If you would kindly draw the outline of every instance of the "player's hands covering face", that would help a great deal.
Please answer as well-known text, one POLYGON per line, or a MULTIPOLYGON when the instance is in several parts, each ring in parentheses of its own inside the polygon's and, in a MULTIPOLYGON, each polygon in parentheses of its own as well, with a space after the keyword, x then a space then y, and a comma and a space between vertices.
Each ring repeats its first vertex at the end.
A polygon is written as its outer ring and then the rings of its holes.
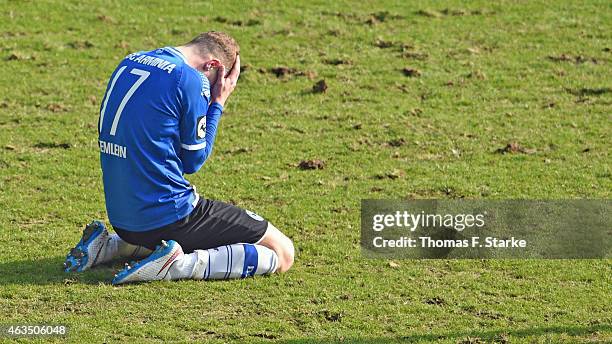
POLYGON ((238 55, 232 68, 231 71, 227 77, 225 77, 226 73, 226 69, 225 66, 221 65, 217 73, 217 80, 213 85, 211 91, 211 97, 213 102, 217 102, 224 106, 227 99, 234 90, 236 86, 239 77, 240 71, 240 56, 238 55))

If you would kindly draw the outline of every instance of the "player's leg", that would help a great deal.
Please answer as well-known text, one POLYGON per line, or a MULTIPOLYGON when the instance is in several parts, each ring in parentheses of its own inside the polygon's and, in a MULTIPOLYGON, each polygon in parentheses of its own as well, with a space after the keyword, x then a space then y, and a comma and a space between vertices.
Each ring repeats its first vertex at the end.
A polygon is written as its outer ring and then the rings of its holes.
POLYGON ((277 254, 279 263, 277 272, 285 272, 291 268, 293 264, 295 255, 295 251, 293 243, 290 239, 273 225, 268 222, 268 227, 264 235, 258 244, 269 248, 273 250, 277 254))
POLYGON ((159 234, 170 240, 167 246, 163 245, 155 251, 152 259, 147 258, 148 264, 137 263, 133 266, 129 266, 118 274, 113 283, 117 284, 121 283, 154 279, 219 279, 242 278, 250 276, 268 274, 289 269, 293 261, 293 243, 272 225, 256 214, 222 202, 203 200, 183 223, 167 229, 167 233, 159 234), (165 271, 159 267, 159 261, 171 258, 172 262, 168 263, 165 271), (181 252, 174 255, 169 247, 182 247, 181 252), (188 253, 183 255, 182 248, 188 253), (156 269, 155 274, 151 272, 156 269))
POLYGON ((182 246, 173 240, 162 242, 151 255, 140 261, 127 264, 125 268, 116 274, 112 282, 114 284, 159 280, 168 280, 191 279, 201 280, 218 279, 233 279, 251 277, 257 275, 272 274, 278 267, 277 255, 273 251, 264 246, 248 244, 234 244, 206 250, 196 250, 188 254, 183 253, 182 246))
POLYGON ((200 214, 201 221, 196 228, 203 230, 190 241, 189 250, 194 249, 193 253, 186 255, 182 262, 177 262, 170 270, 170 274, 178 278, 207 279, 219 279, 242 278, 249 276, 287 271, 293 262, 294 251, 292 242, 273 225, 257 214, 223 202, 207 200, 200 214), (197 268, 198 264, 206 264, 204 276, 198 274, 196 269, 192 269, 192 265, 197 268))
POLYGON ((190 254, 186 254, 173 264, 168 273, 168 279, 224 279, 243 278, 256 275, 265 275, 277 272, 285 272, 292 266, 294 258, 294 249, 292 241, 282 233, 268 221, 265 234, 253 244, 245 243, 226 245, 205 250, 197 249, 190 254))
POLYGON ((81 272, 100 264, 106 263, 113 260, 122 258, 127 259, 133 258, 136 259, 143 258, 149 255, 153 251, 141 246, 132 245, 124 241, 115 233, 109 233, 103 223, 99 221, 94 221, 85 227, 80 241, 68 254, 64 263, 64 268, 66 272, 76 271, 81 272))

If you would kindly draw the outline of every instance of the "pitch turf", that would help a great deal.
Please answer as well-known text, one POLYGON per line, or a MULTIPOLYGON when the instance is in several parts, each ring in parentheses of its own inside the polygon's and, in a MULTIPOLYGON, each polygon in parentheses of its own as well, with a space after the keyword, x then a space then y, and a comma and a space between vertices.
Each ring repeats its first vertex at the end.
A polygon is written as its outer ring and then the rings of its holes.
POLYGON ((49 323, 70 325, 70 342, 210 341, 215 343, 276 340, 286 343, 330 342, 557 343, 612 341, 611 260, 559 261, 521 260, 499 261, 413 260, 390 262, 362 259, 359 248, 359 205, 362 198, 609 198, 612 185, 610 166, 611 53, 612 11, 607 1, 507 2, 316 2, 224 2, 178 6, 168 1, 117 2, 99 1, 0 1, 0 88, 0 323, 49 323), (206 197, 229 201, 264 215, 295 240, 298 262, 288 275, 237 281, 209 282, 187 281, 112 287, 113 266, 81 274, 63 275, 60 264, 87 221, 106 218, 97 150, 98 107, 108 78, 118 61, 129 52, 185 42, 198 32, 212 29, 228 31, 240 41, 244 72, 222 120, 213 156, 199 173, 189 178, 206 197), (312 89, 321 79, 328 88, 321 94, 312 89), (299 169, 300 161, 314 160, 310 169, 299 169))

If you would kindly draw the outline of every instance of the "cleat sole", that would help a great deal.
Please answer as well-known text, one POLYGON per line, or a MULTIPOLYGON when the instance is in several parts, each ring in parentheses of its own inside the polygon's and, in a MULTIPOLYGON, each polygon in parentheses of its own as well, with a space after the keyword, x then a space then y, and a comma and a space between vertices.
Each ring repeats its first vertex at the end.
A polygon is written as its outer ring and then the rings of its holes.
POLYGON ((92 242, 92 237, 96 237, 103 234, 105 227, 100 221, 94 221, 87 225, 83 231, 81 239, 75 247, 71 249, 64 264, 64 268, 65 272, 81 272, 85 270, 88 263, 89 257, 86 251, 88 246, 92 242))

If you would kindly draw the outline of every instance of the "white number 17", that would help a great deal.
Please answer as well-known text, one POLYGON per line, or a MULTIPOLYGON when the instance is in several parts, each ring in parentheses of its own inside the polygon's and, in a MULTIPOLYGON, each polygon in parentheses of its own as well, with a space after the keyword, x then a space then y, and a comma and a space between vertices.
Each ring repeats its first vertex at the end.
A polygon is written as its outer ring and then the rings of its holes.
MULTIPOLYGON (((133 68, 129 73, 139 76, 138 80, 131 87, 124 96, 118 107, 113 120, 110 132, 110 135, 114 136, 116 132, 118 123, 124 108, 127 103, 131 97, 137 89, 149 76, 150 72, 135 68, 133 68)), ((106 94, 102 109, 100 113, 99 130, 101 133, 103 121, 106 110, 107 104, 114 87, 117 80, 127 67, 123 65, 119 70, 111 82, 111 84, 107 94, 106 94)))

